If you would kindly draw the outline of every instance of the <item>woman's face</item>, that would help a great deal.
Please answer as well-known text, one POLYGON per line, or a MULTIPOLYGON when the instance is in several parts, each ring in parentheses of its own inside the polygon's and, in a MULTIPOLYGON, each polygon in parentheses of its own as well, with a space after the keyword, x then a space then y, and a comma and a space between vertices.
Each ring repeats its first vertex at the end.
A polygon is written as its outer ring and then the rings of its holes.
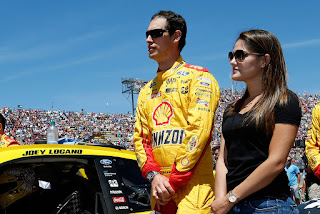
POLYGON ((242 40, 238 40, 235 44, 233 51, 234 54, 237 50, 241 50, 248 54, 241 63, 239 60, 235 59, 235 56, 230 62, 230 63, 233 69, 232 74, 232 79, 236 81, 242 81, 246 83, 251 82, 255 83, 260 81, 261 84, 262 82, 262 77, 264 70, 265 62, 264 57, 252 54, 249 54, 253 52, 248 49, 244 41, 242 40))

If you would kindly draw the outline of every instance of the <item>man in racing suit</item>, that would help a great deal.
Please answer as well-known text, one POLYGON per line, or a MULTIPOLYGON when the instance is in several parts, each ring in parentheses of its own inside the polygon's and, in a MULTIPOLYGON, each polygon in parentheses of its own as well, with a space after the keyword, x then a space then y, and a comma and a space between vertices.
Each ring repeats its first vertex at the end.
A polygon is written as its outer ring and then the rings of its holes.
POLYGON ((213 189, 214 183, 212 167, 213 161, 210 149, 210 144, 215 112, 219 101, 220 93, 218 84, 208 70, 202 67, 189 65, 182 58, 180 54, 185 42, 186 30, 185 21, 181 16, 170 11, 161 11, 152 17, 146 36, 149 50, 149 57, 158 62, 157 77, 145 85, 140 92, 137 106, 135 130, 134 134, 135 150, 139 166, 142 171, 142 175, 152 183, 152 208, 161 213, 211 213, 209 205, 213 200, 214 194, 213 189))
POLYGON ((312 123, 307 135, 305 143, 305 152, 308 160, 309 166, 310 166, 312 170, 314 175, 319 179, 318 184, 320 183, 320 132, 320 104, 317 104, 314 108, 312 114, 312 123))
POLYGON ((15 140, 10 138, 4 134, 5 125, 6 123, 6 119, 2 116, 4 115, 0 114, 0 148, 3 148, 12 146, 21 145, 15 140))

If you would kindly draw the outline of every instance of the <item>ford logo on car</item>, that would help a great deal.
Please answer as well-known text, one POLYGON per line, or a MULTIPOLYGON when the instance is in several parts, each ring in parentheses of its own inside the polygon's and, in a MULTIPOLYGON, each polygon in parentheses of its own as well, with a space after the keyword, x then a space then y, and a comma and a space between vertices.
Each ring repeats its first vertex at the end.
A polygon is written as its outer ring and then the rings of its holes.
POLYGON ((108 159, 103 159, 99 161, 101 162, 100 163, 104 165, 111 165, 112 163, 112 161, 108 159))

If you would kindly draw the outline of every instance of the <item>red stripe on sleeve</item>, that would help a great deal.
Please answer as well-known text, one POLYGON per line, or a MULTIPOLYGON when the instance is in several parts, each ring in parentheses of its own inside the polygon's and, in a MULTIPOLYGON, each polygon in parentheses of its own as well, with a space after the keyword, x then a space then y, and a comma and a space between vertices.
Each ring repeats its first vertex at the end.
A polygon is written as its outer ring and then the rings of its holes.
POLYGON ((143 168, 142 172, 142 176, 146 178, 147 177, 147 173, 151 171, 156 171, 160 172, 160 168, 159 167, 156 163, 153 156, 152 149, 150 144, 148 144, 146 139, 143 139, 143 146, 146 153, 147 159, 147 160, 143 168))

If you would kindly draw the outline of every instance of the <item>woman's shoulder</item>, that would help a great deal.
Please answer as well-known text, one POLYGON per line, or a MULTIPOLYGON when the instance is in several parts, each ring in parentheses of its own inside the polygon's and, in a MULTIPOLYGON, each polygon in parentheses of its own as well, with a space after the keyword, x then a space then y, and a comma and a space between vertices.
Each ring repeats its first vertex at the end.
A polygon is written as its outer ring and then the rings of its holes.
POLYGON ((300 125, 300 121, 302 116, 301 107, 300 101, 297 95, 293 92, 289 90, 287 92, 287 96, 282 100, 283 102, 280 101, 276 106, 275 113, 276 118, 275 122, 278 123, 278 122, 285 123, 290 123, 294 124, 298 126, 300 125))
POLYGON ((288 101, 294 100, 292 101, 298 101, 299 103, 299 97, 292 91, 288 89, 287 93, 288 95, 288 101))
POLYGON ((293 106, 299 107, 301 106, 299 97, 292 91, 288 89, 286 94, 283 94, 286 96, 282 96, 278 102, 276 106, 276 108, 280 108, 293 106))

